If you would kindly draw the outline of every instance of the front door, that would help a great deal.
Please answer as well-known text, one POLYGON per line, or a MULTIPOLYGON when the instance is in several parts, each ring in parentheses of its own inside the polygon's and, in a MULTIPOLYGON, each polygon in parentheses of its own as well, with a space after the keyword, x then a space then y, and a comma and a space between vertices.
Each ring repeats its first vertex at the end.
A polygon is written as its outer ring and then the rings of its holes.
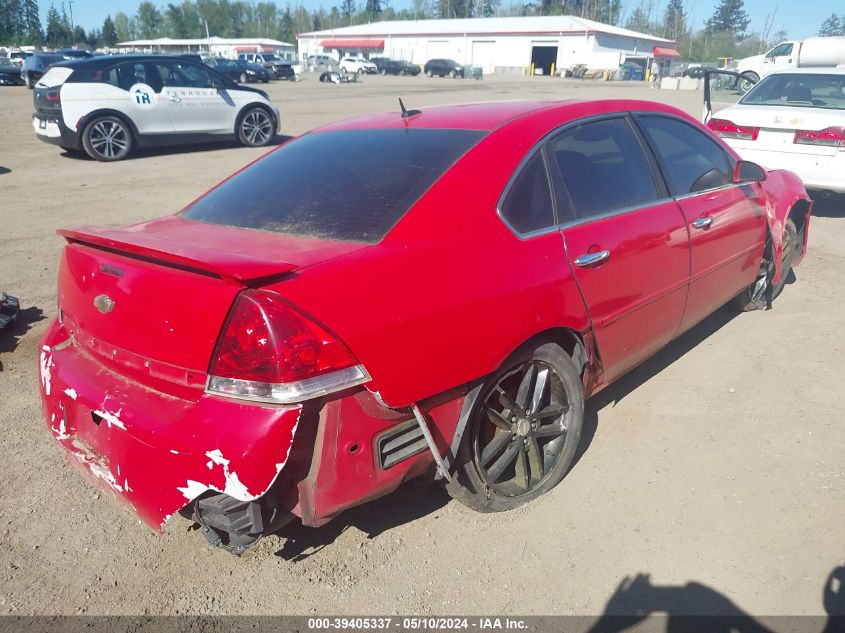
POLYGON ((731 299, 754 280, 758 271, 766 234, 765 202, 758 184, 733 182, 734 158, 711 136, 691 123, 678 118, 656 114, 637 115, 637 120, 660 163, 672 194, 683 211, 690 233, 692 249, 689 296, 681 330, 688 329, 731 299))
MULTIPOLYGON (((117 108, 129 114, 140 135, 173 133, 173 128, 169 114, 168 103, 162 94, 162 84, 156 65, 150 62, 131 62, 118 65, 115 72, 117 85, 122 92, 118 93, 121 99, 128 102, 128 106, 117 108)), ((107 90, 107 85, 103 85, 103 91, 107 90)))
POLYGON ((167 101, 170 118, 177 133, 230 133, 234 131, 237 106, 225 89, 215 87, 210 70, 200 65, 180 60, 167 60, 156 63, 162 78, 163 86, 163 98, 167 101))
POLYGON ((574 125, 550 141, 547 147, 550 163, 557 166, 556 192, 559 208, 571 210, 572 217, 561 224, 568 257, 590 315, 606 380, 612 380, 656 352, 673 338, 680 325, 686 300, 690 261, 689 238, 685 220, 677 204, 669 198, 634 126, 627 116, 617 115, 574 125))

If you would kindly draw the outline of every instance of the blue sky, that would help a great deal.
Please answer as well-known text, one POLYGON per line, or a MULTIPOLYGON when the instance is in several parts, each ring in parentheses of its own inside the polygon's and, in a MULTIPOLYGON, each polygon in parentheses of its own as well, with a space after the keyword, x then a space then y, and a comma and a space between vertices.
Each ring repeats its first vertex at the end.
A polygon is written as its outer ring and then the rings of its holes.
MULTIPOLYGON (((768 13, 777 8, 772 33, 782 28, 786 30, 790 38, 801 39, 815 34, 824 19, 835 11, 845 14, 845 4, 840 0, 814 0, 810 2, 803 2, 792 0, 745 0, 745 7, 752 21, 750 28, 755 31, 762 28, 768 13)), ((134 13, 140 0, 110 0, 106 2, 99 0, 74 0, 72 7, 74 22, 87 29, 100 26, 106 14, 122 11, 128 14, 134 13)), ((717 0, 686 0, 695 28, 700 28, 713 12, 717 0)), ((340 4, 340 0, 302 0, 302 4, 310 9, 316 9, 322 4, 326 9, 340 4)), ((62 0, 41 0, 39 4, 44 16, 51 3, 59 7, 62 0)), ((391 4, 396 8, 402 8, 410 5, 410 0, 391 0, 391 4)), ((627 14, 638 4, 638 0, 625 0, 624 5, 627 14)), ((661 13, 667 4, 667 0, 655 0, 661 13)), ((277 1, 278 5, 284 7, 288 2, 277 1)), ((166 6, 166 1, 156 2, 161 7, 166 6)), ((295 0, 290 4, 299 4, 299 0, 295 0)), ((504 0, 502 4, 508 4, 511 0, 504 0)))

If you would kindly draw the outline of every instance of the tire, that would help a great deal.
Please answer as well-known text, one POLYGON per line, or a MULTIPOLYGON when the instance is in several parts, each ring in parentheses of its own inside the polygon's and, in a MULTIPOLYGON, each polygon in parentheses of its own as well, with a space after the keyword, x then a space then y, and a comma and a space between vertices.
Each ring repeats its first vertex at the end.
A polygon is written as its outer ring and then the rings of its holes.
POLYGON ((239 83, 244 84, 248 83, 248 78, 246 74, 247 73, 241 73, 239 79, 239 83))
POLYGON ((749 80, 755 82, 759 82, 760 78, 758 74, 752 71, 748 71, 741 73, 741 76, 744 77, 749 80))
POLYGON ((268 145, 273 139, 275 135, 275 124, 272 116, 265 108, 258 106, 253 106, 246 109, 238 119, 237 130, 238 139, 241 144, 248 147, 259 147, 268 145))
POLYGON ((104 162, 112 162, 124 159, 130 155, 134 146, 134 137, 128 124, 117 116, 106 115, 101 117, 97 117, 88 124, 83 131, 82 140, 84 150, 93 159, 104 162))
POLYGON ((457 76, 457 74, 455 70, 450 70, 449 73, 449 77, 453 79, 457 76))
POLYGON ((486 379, 473 406, 456 460, 457 470, 446 488, 452 497, 478 512, 508 511, 534 500, 549 491, 563 479, 573 462, 580 439, 583 424, 584 406, 580 373, 571 357, 559 345, 541 341, 522 346, 496 371, 486 379))
POLYGON ((28 89, 32 90, 34 87, 32 83, 28 74, 24 74, 24 81, 25 85, 28 89))
POLYGON ((774 284, 772 280, 774 269, 772 258, 772 247, 771 238, 767 240, 762 261, 756 280, 738 295, 733 302, 734 307, 742 312, 767 309, 783 290, 791 270, 796 251, 802 247, 795 224, 792 219, 788 218, 785 224, 783 243, 782 274, 780 282, 774 284))

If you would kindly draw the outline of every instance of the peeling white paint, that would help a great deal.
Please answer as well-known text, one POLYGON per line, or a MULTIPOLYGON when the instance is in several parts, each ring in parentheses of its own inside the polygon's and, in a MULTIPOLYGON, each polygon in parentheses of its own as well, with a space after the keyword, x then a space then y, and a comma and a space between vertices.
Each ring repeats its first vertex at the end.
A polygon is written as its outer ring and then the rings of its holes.
POLYGON ((124 488, 118 483, 111 471, 95 462, 82 452, 74 451, 70 453, 75 456, 79 461, 86 465, 93 476, 104 481, 116 492, 123 492, 124 488))
MULTIPOLYGON (((51 429, 55 436, 57 440, 65 440, 71 437, 67 432, 66 425, 64 409, 59 419, 59 424, 58 428, 51 425, 51 429)), ((54 412, 51 416, 51 422, 54 422, 56 418, 56 414, 54 412)))
POLYGON ((99 416, 106 421, 109 428, 115 426, 123 430, 126 430, 124 423, 119 419, 122 409, 120 409, 116 412, 112 413, 102 410, 95 410, 94 413, 99 416))
POLYGON ((205 492, 210 489, 216 490, 220 493, 219 489, 201 483, 194 480, 188 480, 185 487, 178 487, 177 489, 184 497, 190 501, 192 501, 205 492))
POLYGON ((49 346, 43 346, 40 356, 40 374, 42 386, 47 397, 51 394, 51 373, 50 369, 53 365, 53 364, 49 346))
POLYGON ((128 478, 125 478, 123 487, 126 492, 132 492, 133 490, 129 485, 128 478))
POLYGON ((76 400, 78 396, 78 395, 75 389, 71 388, 64 389, 64 393, 69 396, 72 400, 76 400))

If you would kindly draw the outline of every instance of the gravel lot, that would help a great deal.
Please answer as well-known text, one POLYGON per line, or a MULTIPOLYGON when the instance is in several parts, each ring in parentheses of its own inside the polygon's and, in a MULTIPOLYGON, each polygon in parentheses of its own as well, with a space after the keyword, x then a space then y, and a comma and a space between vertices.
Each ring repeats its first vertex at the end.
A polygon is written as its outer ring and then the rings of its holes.
MULTIPOLYGON (((12 335, 0 334, 0 432, 4 445, 0 476, 0 612, 19 614, 460 614, 594 614, 637 611, 704 612, 726 609, 723 598, 750 614, 824 614, 823 589, 831 571, 845 562, 844 400, 841 378, 845 369, 845 199, 819 203, 810 228, 810 253, 772 311, 743 314, 717 313, 589 403, 580 459, 563 483, 541 500, 508 514, 479 515, 448 499, 437 487, 408 485, 389 497, 348 512, 319 530, 290 525, 241 559, 211 548, 182 521, 165 537, 158 537, 68 467, 40 416, 36 350, 49 318, 54 317, 57 264, 62 242, 55 234, 56 227, 100 223, 128 224, 173 212, 228 174, 264 152, 227 145, 148 152, 118 164, 100 164, 38 142, 31 127, 32 94, 24 88, 0 88, 0 287, 22 298, 26 325, 12 335), (617 593, 621 582, 640 577, 633 586, 617 593)), ((658 99, 700 114, 699 94, 567 80, 492 77, 477 81, 369 77, 360 84, 333 86, 310 76, 300 83, 273 82, 267 90, 283 111, 283 133, 293 135, 329 121, 374 111, 397 110, 400 95, 408 106, 533 97, 550 99, 625 97, 658 99)))

